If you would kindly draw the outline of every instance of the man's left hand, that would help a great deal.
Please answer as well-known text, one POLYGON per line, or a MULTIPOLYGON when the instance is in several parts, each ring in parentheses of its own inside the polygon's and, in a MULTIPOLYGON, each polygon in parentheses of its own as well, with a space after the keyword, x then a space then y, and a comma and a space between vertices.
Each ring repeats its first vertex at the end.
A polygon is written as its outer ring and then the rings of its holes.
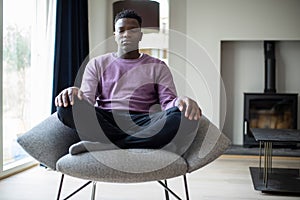
POLYGON ((197 103, 197 102, 190 98, 185 96, 181 97, 178 97, 175 103, 175 104, 179 109, 182 113, 184 110, 185 117, 189 119, 190 120, 199 120, 202 114, 202 112, 200 108, 197 103))

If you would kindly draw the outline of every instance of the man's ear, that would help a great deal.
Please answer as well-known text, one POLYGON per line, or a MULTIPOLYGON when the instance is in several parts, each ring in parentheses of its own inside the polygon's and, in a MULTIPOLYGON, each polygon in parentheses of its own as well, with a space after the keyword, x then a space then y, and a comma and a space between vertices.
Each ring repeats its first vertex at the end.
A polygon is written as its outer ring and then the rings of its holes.
POLYGON ((143 32, 141 32, 140 35, 139 41, 141 41, 143 36, 143 32))
POLYGON ((116 34, 117 33, 113 32, 113 36, 115 41, 117 42, 116 38, 116 34))

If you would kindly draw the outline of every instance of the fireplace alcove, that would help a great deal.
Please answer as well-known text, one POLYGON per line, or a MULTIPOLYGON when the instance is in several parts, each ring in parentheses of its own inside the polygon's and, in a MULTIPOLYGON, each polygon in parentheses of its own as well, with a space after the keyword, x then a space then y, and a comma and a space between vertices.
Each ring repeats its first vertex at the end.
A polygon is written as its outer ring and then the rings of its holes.
MULTIPOLYGON (((244 143, 244 136, 245 132, 244 127, 244 93, 253 94, 264 93, 264 72, 265 68, 264 57, 264 43, 262 39, 261 41, 221 41, 221 74, 224 84, 226 92, 226 97, 222 95, 221 102, 221 110, 226 110, 226 115, 223 128, 223 132, 232 140, 233 144, 242 146, 244 143)), ((276 42, 276 47, 275 51, 276 57, 276 93, 279 94, 293 93, 298 102, 296 107, 292 108, 297 110, 297 118, 293 125, 299 127, 299 112, 299 103, 300 85, 300 81, 299 77, 300 73, 300 41, 287 41, 281 40, 276 42)))

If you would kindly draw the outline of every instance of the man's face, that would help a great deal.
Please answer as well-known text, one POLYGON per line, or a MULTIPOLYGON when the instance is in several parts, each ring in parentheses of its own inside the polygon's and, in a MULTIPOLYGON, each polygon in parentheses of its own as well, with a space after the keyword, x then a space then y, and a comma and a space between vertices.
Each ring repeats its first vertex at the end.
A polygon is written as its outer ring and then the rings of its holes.
POLYGON ((124 52, 125 53, 136 50, 138 49, 138 45, 142 38, 142 34, 141 29, 137 20, 136 19, 128 18, 120 18, 115 24, 115 33, 114 31, 115 40, 118 44, 118 48, 123 50, 124 52))

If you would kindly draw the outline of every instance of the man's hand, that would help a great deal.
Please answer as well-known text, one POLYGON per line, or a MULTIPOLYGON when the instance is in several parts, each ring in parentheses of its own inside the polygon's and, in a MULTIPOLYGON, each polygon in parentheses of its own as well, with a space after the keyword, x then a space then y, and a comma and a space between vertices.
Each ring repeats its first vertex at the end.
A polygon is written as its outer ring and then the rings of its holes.
POLYGON ((70 103, 70 105, 74 105, 74 97, 77 96, 79 100, 81 100, 83 99, 82 95, 83 95, 82 91, 79 88, 75 87, 69 87, 60 92, 60 93, 55 99, 55 105, 58 107, 63 107, 61 106, 67 107, 70 103))
POLYGON ((175 104, 179 109, 182 113, 184 110, 185 117, 189 119, 190 120, 199 120, 202 114, 202 112, 197 103, 198 102, 196 102, 188 97, 184 96, 182 97, 178 97, 175 103, 175 104))

